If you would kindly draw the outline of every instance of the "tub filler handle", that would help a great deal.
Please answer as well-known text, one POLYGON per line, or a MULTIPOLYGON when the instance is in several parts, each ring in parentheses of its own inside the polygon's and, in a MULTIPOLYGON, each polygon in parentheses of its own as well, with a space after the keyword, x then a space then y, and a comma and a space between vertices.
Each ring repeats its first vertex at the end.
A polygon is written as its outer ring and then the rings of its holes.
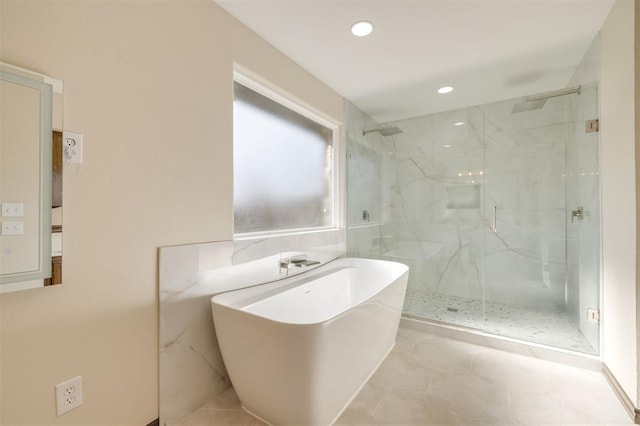
POLYGON ((321 262, 313 260, 307 260, 306 257, 295 257, 291 258, 280 259, 279 263, 280 271, 281 272, 285 269, 287 277, 290 270, 296 267, 300 268, 304 266, 307 267, 315 265, 319 265, 321 262))
POLYGON ((300 260, 292 260, 291 263, 295 265, 297 267, 308 266, 306 267, 320 264, 320 262, 318 261, 302 259, 300 260))

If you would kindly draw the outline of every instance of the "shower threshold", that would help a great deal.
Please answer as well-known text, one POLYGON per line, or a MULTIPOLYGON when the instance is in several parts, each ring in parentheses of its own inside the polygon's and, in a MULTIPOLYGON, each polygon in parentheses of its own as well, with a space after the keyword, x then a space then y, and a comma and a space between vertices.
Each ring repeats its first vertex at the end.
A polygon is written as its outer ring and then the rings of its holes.
POLYGON ((402 327, 408 328, 450 339, 473 344, 480 346, 537 358, 592 371, 601 372, 603 368, 603 361, 597 356, 520 340, 488 333, 481 330, 421 318, 417 318, 407 314, 403 314, 400 323, 402 327))

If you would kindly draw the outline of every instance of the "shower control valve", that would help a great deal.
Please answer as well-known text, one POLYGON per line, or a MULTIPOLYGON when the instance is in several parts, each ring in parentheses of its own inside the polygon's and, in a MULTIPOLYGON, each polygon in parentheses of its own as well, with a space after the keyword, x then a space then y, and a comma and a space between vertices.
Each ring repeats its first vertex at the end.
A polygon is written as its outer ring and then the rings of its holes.
POLYGON ((571 221, 573 224, 575 218, 577 220, 582 220, 584 217, 584 211, 582 206, 580 206, 576 209, 578 210, 573 210, 571 213, 571 221))

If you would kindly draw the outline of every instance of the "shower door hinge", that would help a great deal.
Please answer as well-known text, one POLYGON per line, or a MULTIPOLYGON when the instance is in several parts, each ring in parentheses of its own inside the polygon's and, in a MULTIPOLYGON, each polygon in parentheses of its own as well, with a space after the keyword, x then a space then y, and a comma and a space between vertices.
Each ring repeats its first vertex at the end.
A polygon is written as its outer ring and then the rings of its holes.
POLYGON ((599 309, 588 308, 587 311, 587 318, 589 321, 598 322, 600 321, 600 314, 599 309))
POLYGON ((599 119, 591 119, 585 121, 585 132, 587 133, 591 133, 598 132, 599 130, 599 119))

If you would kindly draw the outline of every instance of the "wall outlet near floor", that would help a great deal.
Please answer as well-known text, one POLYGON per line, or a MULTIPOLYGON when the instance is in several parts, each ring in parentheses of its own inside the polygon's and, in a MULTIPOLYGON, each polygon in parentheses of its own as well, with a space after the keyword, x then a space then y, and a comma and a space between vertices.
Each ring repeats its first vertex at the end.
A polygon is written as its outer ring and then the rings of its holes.
POLYGON ((599 322, 600 318, 600 313, 598 309, 588 308, 587 311, 587 317, 589 321, 595 322, 599 322))
POLYGON ((56 385, 56 396, 57 416, 59 416, 82 405, 83 403, 82 381, 82 377, 79 376, 56 385))

